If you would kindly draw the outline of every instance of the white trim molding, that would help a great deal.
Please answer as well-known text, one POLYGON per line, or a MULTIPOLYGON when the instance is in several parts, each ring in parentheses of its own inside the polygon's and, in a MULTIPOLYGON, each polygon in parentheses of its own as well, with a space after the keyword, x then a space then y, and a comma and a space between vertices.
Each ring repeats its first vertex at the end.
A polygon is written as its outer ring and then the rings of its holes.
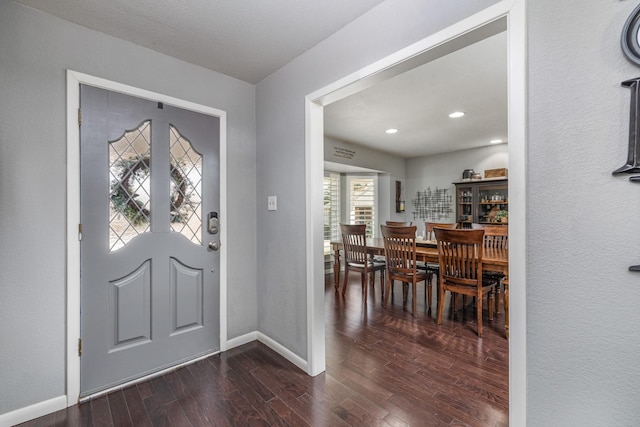
POLYGON ((66 408, 67 397, 63 395, 31 405, 9 412, 0 415, 0 426, 13 426, 66 408))
MULTIPOLYGON (((80 359, 78 355, 78 342, 80 335, 80 245, 78 238, 78 225, 80 221, 80 156, 79 133, 77 120, 80 99, 79 86, 84 84, 141 98, 155 101, 220 118, 220 214, 222 218, 227 218, 227 113, 222 110, 138 88, 67 69, 67 239, 66 267, 67 309, 66 351, 67 355, 66 370, 66 406, 71 406, 77 403, 80 395, 80 359)), ((220 238, 221 242, 220 261, 220 316, 219 347, 222 352, 228 347, 227 338, 227 250, 227 221, 221 221, 220 238)), ((40 412, 35 417, 44 415, 49 412, 40 412)))
POLYGON ((308 371, 308 363, 304 359, 297 355, 281 344, 263 333, 256 331, 251 332, 235 338, 228 341, 228 350, 255 341, 261 342, 292 363, 302 370, 306 372, 308 371))
POLYGON ((508 47, 508 124, 510 187, 510 303, 509 389, 510 393, 509 417, 510 425, 526 426, 526 202, 526 57, 526 0, 503 0, 426 38, 305 96, 306 129, 305 133, 306 235, 307 296, 308 374, 316 375, 325 369, 324 291, 324 264, 322 254, 322 225, 323 129, 323 107, 357 92, 435 59, 447 53, 487 36, 503 31, 507 31, 508 47))
POLYGON ((305 372, 308 372, 308 362, 303 359, 278 342, 263 334, 263 333, 257 332, 258 341, 264 344, 276 352, 299 368, 305 372))

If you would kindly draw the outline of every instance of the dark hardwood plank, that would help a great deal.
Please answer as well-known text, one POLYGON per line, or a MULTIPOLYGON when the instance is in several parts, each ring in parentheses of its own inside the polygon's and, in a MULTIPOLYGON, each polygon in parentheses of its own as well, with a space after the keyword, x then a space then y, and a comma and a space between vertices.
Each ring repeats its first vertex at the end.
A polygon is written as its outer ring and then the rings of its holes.
POLYGON ((113 422, 109 404, 108 399, 108 394, 94 399, 90 401, 93 423, 92 421, 92 425, 96 427, 109 426, 113 426, 113 422))
POLYGON ((123 389, 123 392, 132 422, 132 425, 139 427, 150 427, 152 424, 141 396, 139 392, 140 388, 136 385, 123 389))
POLYGON ((143 401, 148 415, 150 419, 153 426, 169 426, 169 419, 165 409, 164 405, 161 404, 160 399, 155 395, 151 395, 153 396, 148 397, 143 401))
POLYGON ((430 316, 424 306, 424 287, 419 287, 416 297, 419 315, 416 319, 410 314, 412 294, 403 305, 401 288, 397 285, 395 296, 387 308, 382 309, 379 287, 369 293, 368 304, 362 305, 359 276, 353 274, 345 298, 333 291, 333 275, 326 276, 325 318, 326 322, 326 373, 311 377, 261 343, 253 342, 207 358, 157 377, 53 414, 24 423, 23 427, 50 426, 178 426, 183 427, 218 426, 397 426, 507 426, 509 409, 508 370, 509 345, 504 336, 504 313, 497 315, 490 323, 485 312, 483 339, 476 336, 475 313, 471 303, 453 313, 447 297, 443 325, 434 322, 435 300, 430 316))
POLYGON ((130 426, 133 425, 127 404, 125 400, 124 394, 122 390, 118 390, 111 393, 107 395, 112 419, 114 427, 130 426))
POLYGON ((72 427, 84 427, 92 425, 92 419, 90 406, 85 404, 86 405, 75 405, 70 407, 65 410, 57 411, 55 427, 59 427, 65 426, 72 427))

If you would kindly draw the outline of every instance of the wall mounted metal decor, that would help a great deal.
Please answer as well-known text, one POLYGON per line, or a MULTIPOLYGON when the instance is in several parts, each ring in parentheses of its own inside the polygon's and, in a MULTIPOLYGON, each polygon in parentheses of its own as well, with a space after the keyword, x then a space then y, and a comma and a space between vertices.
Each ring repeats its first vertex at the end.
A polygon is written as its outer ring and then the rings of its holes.
MULTIPOLYGON (((613 174, 629 173, 640 173, 640 151, 639 118, 638 116, 639 98, 638 86, 640 82, 640 77, 622 82, 622 86, 630 88, 631 92, 629 131, 628 154, 626 163, 622 166, 614 171, 613 174)), ((637 177, 631 177, 631 180, 635 182, 637 177)))
POLYGON ((621 39, 621 46, 624 53, 630 61, 634 62, 636 65, 640 65, 640 42, 639 38, 640 34, 640 5, 638 5, 628 17, 623 28, 621 39))
MULTIPOLYGON (((614 175, 623 173, 630 174, 640 173, 640 159, 639 108, 639 97, 638 86, 640 83, 640 78, 635 78, 621 82, 622 86, 630 88, 631 93, 629 129, 628 154, 626 164, 612 172, 614 175)), ((632 12, 625 22, 621 36, 621 45, 623 52, 628 59, 635 64, 640 66, 640 3, 632 12)), ((631 265, 628 270, 640 272, 640 265, 631 265)), ((640 182, 640 176, 636 175, 629 178, 631 182, 640 182)))
POLYGON ((442 189, 436 188, 433 192, 430 187, 423 191, 419 191, 416 193, 417 197, 412 200, 413 209, 413 219, 415 220, 419 219, 423 221, 435 221, 449 219, 453 213, 452 204, 452 197, 446 188, 442 189))

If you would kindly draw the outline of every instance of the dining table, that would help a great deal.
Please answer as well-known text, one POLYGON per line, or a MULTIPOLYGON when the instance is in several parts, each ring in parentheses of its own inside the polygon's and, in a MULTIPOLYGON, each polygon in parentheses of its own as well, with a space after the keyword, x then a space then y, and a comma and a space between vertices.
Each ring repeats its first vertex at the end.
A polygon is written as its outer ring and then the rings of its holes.
MULTIPOLYGON (((505 275, 504 284, 504 292, 503 301, 505 313, 505 334, 508 339, 509 335, 509 291, 508 268, 509 260, 508 249, 501 249, 484 247, 482 263, 483 271, 498 272, 505 275)), ((416 238, 416 257, 418 261, 422 261, 428 263, 439 263, 438 255, 437 242, 435 241, 416 238)), ((332 241, 331 244, 334 255, 334 280, 336 290, 339 290, 341 265, 340 253, 343 249, 343 245, 342 241, 332 241)), ((384 238, 366 238, 367 251, 372 255, 384 255, 384 238)))

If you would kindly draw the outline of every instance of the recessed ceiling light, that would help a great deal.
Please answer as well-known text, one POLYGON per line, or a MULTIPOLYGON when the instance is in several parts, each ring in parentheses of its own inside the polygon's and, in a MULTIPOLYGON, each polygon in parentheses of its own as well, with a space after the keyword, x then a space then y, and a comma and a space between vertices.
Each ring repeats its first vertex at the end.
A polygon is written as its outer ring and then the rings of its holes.
POLYGON ((463 112, 458 111, 450 114, 449 115, 450 118, 459 118, 464 116, 466 114, 463 112))
POLYGON ((501 139, 494 139, 489 142, 492 144, 498 144, 503 142, 503 140, 501 139))
POLYGON ((388 134, 394 134, 398 132, 398 129, 392 128, 390 128, 385 131, 388 134))

